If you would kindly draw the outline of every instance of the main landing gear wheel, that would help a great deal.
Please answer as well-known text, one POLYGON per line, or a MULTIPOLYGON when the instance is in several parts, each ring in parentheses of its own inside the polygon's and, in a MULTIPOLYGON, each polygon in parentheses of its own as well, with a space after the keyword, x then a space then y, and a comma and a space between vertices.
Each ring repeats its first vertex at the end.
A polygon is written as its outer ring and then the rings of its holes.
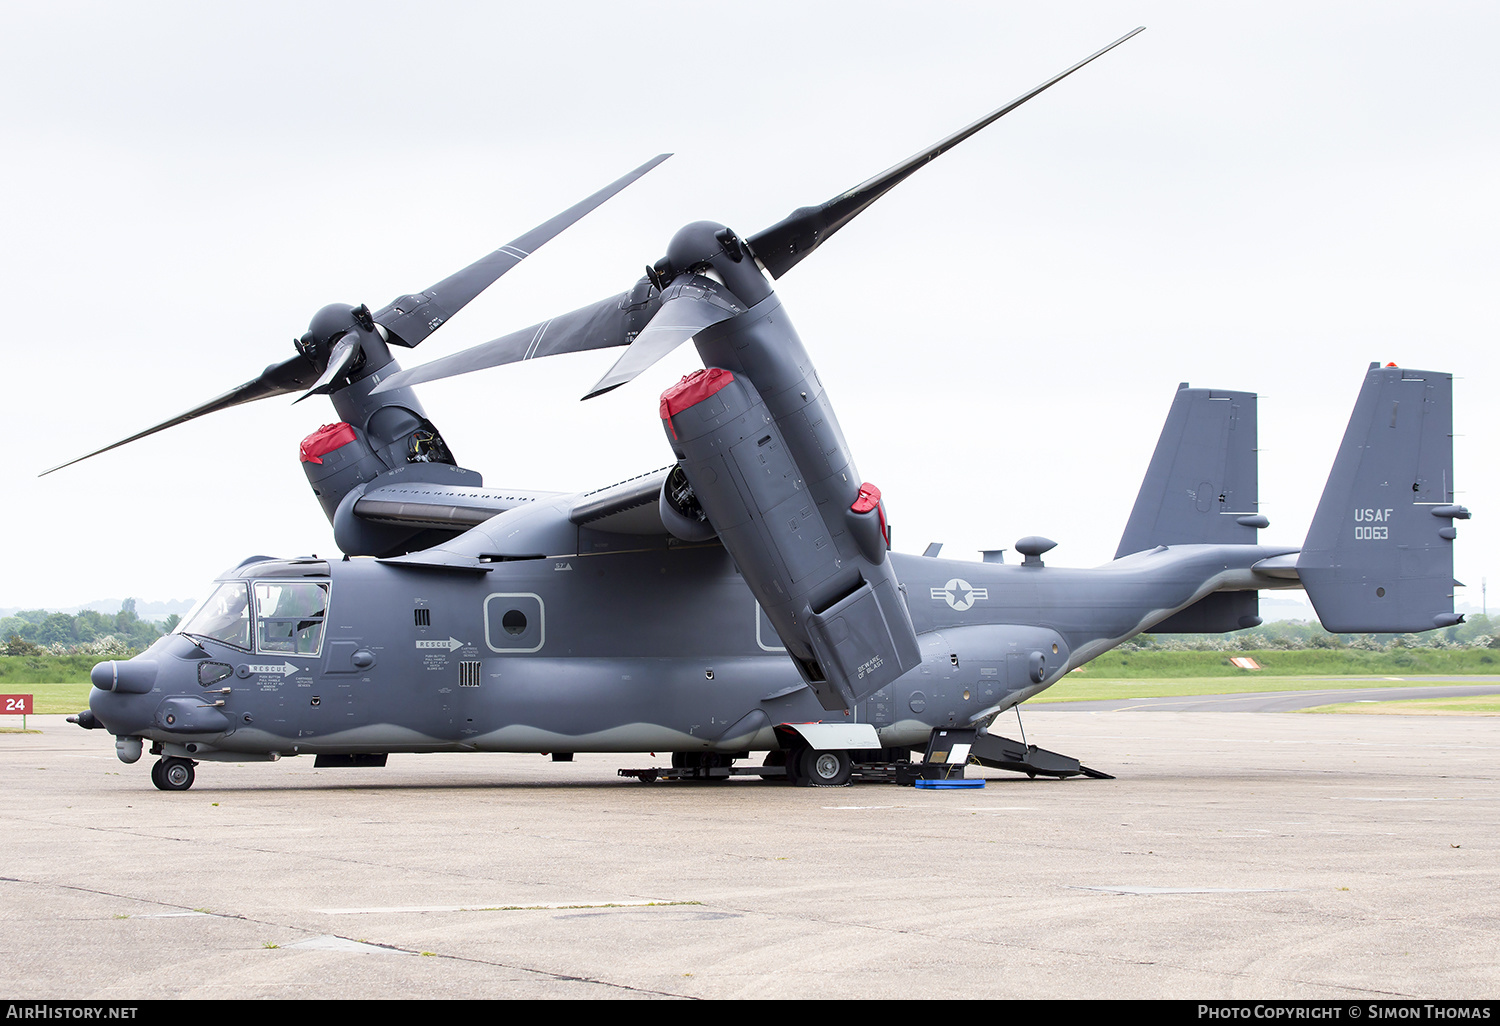
POLYGON ((709 752, 673 752, 672 757, 672 766, 676 769, 689 769, 693 771, 692 781, 724 782, 729 779, 729 774, 717 775, 710 774, 712 769, 732 769, 735 759, 727 753, 709 752))
POLYGON ((185 791, 191 787, 195 778, 194 764, 191 760, 173 757, 166 757, 155 763, 151 769, 151 780, 158 789, 169 791, 185 791))
POLYGON ((797 783, 807 786, 841 786, 849 782, 852 769, 852 760, 848 752, 843 750, 819 751, 805 748, 799 760, 799 771, 797 783))
POLYGON ((805 782, 801 779, 800 766, 805 748, 797 747, 786 751, 776 751, 768 754, 765 765, 782 765, 785 769, 785 781, 792 786, 803 786, 805 782))

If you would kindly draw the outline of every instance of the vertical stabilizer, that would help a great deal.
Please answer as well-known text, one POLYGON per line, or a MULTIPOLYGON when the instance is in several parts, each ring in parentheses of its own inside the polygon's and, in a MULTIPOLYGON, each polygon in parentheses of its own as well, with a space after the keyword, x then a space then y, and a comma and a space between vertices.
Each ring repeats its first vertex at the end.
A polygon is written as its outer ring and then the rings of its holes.
POLYGON ((1257 529, 1267 523, 1258 513, 1257 410, 1255 393, 1191 388, 1185 383, 1179 387, 1116 554, 1116 558, 1159 545, 1195 543, 1254 544, 1257 540, 1257 529))
POLYGON ((1452 375, 1371 364, 1297 564, 1298 575, 1325 628, 1335 632, 1412 632, 1457 624, 1463 618, 1453 613, 1453 558, 1454 520, 1469 518, 1468 510, 1454 504, 1452 460, 1452 375))

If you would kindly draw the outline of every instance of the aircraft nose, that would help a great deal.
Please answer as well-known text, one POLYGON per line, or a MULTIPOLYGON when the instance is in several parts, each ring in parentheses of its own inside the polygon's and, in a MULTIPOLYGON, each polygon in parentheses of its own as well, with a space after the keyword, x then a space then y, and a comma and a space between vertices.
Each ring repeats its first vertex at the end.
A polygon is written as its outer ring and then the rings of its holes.
POLYGON ((149 693, 155 684, 158 666, 154 661, 133 659, 126 661, 107 661, 96 664, 91 670, 90 679, 94 687, 100 690, 120 693, 143 694, 149 693))

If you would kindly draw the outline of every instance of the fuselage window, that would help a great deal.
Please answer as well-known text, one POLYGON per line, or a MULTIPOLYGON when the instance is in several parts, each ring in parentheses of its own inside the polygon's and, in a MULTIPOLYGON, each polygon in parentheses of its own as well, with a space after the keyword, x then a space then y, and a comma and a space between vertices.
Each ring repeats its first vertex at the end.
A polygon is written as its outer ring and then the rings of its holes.
POLYGON ((254 589, 256 612, 256 644, 258 652, 310 656, 319 655, 327 604, 328 586, 324 584, 279 582, 255 582, 254 589))

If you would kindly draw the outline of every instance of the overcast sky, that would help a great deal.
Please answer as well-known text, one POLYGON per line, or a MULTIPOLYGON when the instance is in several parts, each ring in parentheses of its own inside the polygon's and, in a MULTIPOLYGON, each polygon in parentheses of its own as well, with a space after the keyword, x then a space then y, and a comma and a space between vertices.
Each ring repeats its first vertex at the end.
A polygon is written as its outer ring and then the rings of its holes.
MULTIPOLYGON (((1367 364, 1374 360, 1455 373, 1457 498, 1476 511, 1456 544, 1459 603, 1479 606, 1481 578, 1500 576, 1494 404, 1500 183, 1500 7, 1492 3, 649 3, 10 3, 0 6, 4 317, 4 407, 12 424, 0 524, 0 606, 71 605, 105 597, 191 598, 244 556, 337 552, 296 457, 298 440, 335 416, 326 400, 271 399, 197 421, 39 480, 37 472, 185 410, 286 358, 312 313, 328 302, 381 304, 429 285, 663 150, 677 155, 513 271, 402 362, 423 363, 629 287, 685 221, 719 219, 746 235, 860 182, 1144 23, 1148 30, 918 172, 775 285, 827 384, 862 476, 882 487, 901 551, 940 541, 961 559, 1035 533, 1056 539, 1055 565, 1094 565, 1111 559, 1177 382, 1260 392, 1262 541, 1300 544, 1367 364)), ((577 401, 618 354, 580 354, 419 387, 426 408, 459 459, 497 487, 591 489, 670 462, 656 410, 659 391, 696 365, 687 345, 633 383, 588 404, 577 401)))

